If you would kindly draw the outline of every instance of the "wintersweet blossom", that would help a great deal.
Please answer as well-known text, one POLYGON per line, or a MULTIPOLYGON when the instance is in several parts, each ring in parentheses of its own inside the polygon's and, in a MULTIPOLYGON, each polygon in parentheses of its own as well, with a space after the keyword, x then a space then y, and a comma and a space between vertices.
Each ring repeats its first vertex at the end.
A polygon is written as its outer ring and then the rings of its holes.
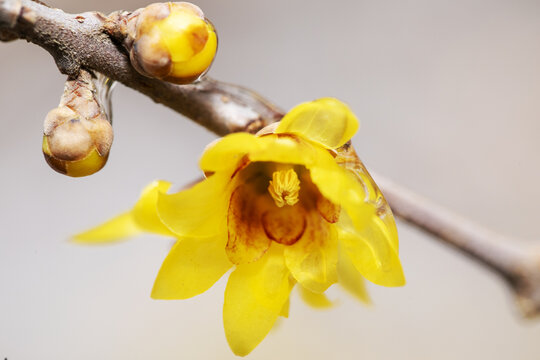
POLYGON ((251 352, 266 336, 280 315, 287 317, 290 291, 297 284, 304 296, 311 304, 325 306, 328 302, 323 293, 336 281, 361 300, 368 301, 363 279, 385 286, 400 286, 405 282, 398 254, 398 240, 394 218, 383 196, 348 142, 358 129, 358 120, 346 105, 331 97, 295 106, 277 125, 270 126, 256 135, 244 133, 231 134, 210 145, 201 157, 200 166, 207 178, 190 188, 174 194, 166 194, 170 184, 162 181, 155 182, 148 186, 133 209, 96 228, 78 236, 77 240, 87 242, 106 241, 146 231, 178 237, 177 241, 163 263, 154 284, 151 296, 156 299, 186 299, 204 292, 233 267, 225 292, 223 319, 226 337, 233 352, 242 356, 251 352))

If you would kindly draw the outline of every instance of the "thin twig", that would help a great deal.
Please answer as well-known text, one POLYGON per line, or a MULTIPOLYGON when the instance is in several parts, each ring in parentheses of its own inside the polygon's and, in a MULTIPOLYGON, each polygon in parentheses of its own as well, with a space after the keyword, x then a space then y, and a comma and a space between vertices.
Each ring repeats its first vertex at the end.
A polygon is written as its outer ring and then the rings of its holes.
POLYGON ((402 219, 429 233, 446 244, 451 246, 496 273, 509 285, 515 296, 517 304, 523 316, 529 318, 540 315, 540 253, 540 249, 529 247, 522 241, 497 234, 430 201, 396 184, 382 176, 374 174, 374 178, 384 194, 393 212, 402 219))
MULTIPOLYGON (((115 25, 112 19, 96 12, 89 12, 81 14, 68 14, 58 9, 53 9, 32 0, 0 0, 0 41, 9 41, 16 38, 25 39, 47 50, 54 58, 60 71, 69 76, 76 76, 81 68, 99 72, 150 97, 155 101, 171 108, 219 135, 237 131, 255 132, 266 125, 279 120, 284 113, 269 101, 252 91, 235 85, 226 84, 206 78, 196 84, 180 86, 142 76, 133 69, 125 52, 111 36, 115 25)), ((519 242, 494 233, 448 211, 380 176, 375 177, 396 215, 429 233, 495 272, 508 284, 513 291, 522 314, 528 318, 540 314, 540 252, 527 250, 518 246, 519 242)))

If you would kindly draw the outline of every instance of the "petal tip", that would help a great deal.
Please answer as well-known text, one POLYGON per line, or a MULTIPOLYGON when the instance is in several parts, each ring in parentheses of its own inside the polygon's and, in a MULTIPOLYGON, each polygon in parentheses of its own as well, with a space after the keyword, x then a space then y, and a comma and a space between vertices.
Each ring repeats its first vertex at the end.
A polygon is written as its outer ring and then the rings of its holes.
POLYGON ((72 236, 69 241, 73 243, 87 245, 101 245, 110 243, 114 243, 126 240, 131 237, 138 234, 142 231, 133 220, 130 212, 125 213, 115 217, 98 226, 83 232, 72 236))
POLYGON ((332 149, 338 148, 350 140, 359 128, 359 122, 357 118, 346 104, 334 98, 322 98, 317 100, 300 104, 293 108, 283 117, 275 132, 278 133, 294 133, 302 136, 327 148, 332 149))

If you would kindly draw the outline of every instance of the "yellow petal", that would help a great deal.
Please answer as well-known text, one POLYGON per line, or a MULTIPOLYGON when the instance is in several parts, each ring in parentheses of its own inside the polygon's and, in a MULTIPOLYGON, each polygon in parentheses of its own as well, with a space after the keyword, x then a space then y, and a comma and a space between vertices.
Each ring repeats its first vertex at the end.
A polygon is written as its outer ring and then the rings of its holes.
POLYGON ((333 161, 333 158, 327 150, 293 135, 282 134, 278 135, 273 134, 260 137, 244 133, 234 133, 226 136, 209 146, 205 151, 200 161, 200 166, 203 171, 208 172, 216 172, 234 169, 243 164, 248 160, 252 162, 261 161, 304 165, 308 167, 319 163, 322 161, 333 161))
POLYGON ((199 162, 199 165, 202 170, 206 172, 217 172, 236 168, 243 156, 250 152, 257 151, 259 150, 262 144, 259 142, 260 138, 247 133, 236 133, 225 136, 221 139, 210 144, 204 152, 199 162))
POLYGON ((172 237, 172 233, 162 224, 157 215, 156 202, 159 193, 166 192, 170 186, 170 183, 163 181, 154 181, 144 189, 139 199, 131 211, 120 215, 96 227, 73 237, 75 241, 81 243, 101 243, 117 241, 144 232, 149 232, 172 237))
POLYGON ((351 139, 358 129, 359 123, 357 119, 348 106, 336 99, 332 98, 323 98, 311 102, 307 102, 296 106, 283 117, 276 130, 276 133, 292 133, 300 135, 324 146, 328 148, 336 148, 344 144, 351 139))
POLYGON ((232 265, 229 261, 224 251, 226 234, 222 234, 218 236, 209 238, 184 238, 178 241, 171 250, 162 265, 154 284, 151 296, 155 299, 184 299, 192 297, 205 291, 211 287, 232 265))
POLYGON ((317 293, 311 291, 302 286, 299 286, 300 294, 303 301, 310 306, 314 308, 321 309, 332 307, 334 304, 329 300, 325 294, 317 293))
POLYGON ((324 161, 331 161, 333 158, 327 150, 317 145, 309 143, 300 137, 290 134, 272 134, 258 138, 261 145, 259 150, 250 152, 249 157, 249 161, 271 162, 303 165, 309 167, 324 161))
POLYGON ((317 212, 313 211, 308 215, 306 229, 303 236, 295 244, 285 247, 284 253, 287 266, 293 276, 300 284, 313 292, 320 293, 324 292, 328 287, 337 281, 337 235, 335 227, 323 220, 317 212))
MULTIPOLYGON (((358 157, 352 146, 347 145, 338 149, 335 161, 350 174, 351 174, 364 190, 365 194, 364 198, 364 202, 370 205, 375 211, 378 217, 382 219, 391 231, 391 235, 388 239, 393 247, 397 250, 399 249, 397 231, 394 218, 391 210, 382 193, 367 170, 362 162, 358 157)), ((357 225, 360 223, 355 221, 357 225)))
POLYGON ((154 181, 144 189, 140 198, 133 208, 132 213, 134 219, 137 224, 143 231, 169 236, 173 236, 173 234, 161 221, 157 213, 157 202, 159 194, 165 194, 171 186, 170 182, 162 181, 154 181))
POLYGON ((231 176, 227 173, 220 173, 213 175, 199 183, 188 189, 175 194, 166 194, 160 193, 158 196, 158 213, 161 220, 169 229, 177 235, 183 237, 209 237, 226 232, 226 216, 228 203, 230 196, 229 181, 231 176))
POLYGON ((290 317, 289 316, 290 304, 290 297, 288 297, 281 310, 279 314, 279 316, 286 318, 290 317))
POLYGON ((338 263, 337 267, 338 275, 338 282, 342 287, 359 300, 366 304, 371 304, 371 300, 365 286, 365 283, 364 279, 355 267, 350 258, 343 247, 343 245, 340 240, 338 248, 338 263))
POLYGON ((394 236, 395 229, 389 228, 385 222, 378 217, 374 216, 370 224, 360 229, 356 228, 346 214, 342 213, 338 224, 339 234, 339 238, 347 254, 358 271, 367 279, 376 284, 384 286, 401 286, 405 284, 405 280, 399 257, 396 250, 391 244, 389 237, 394 236))
POLYGON ((118 241, 138 234, 142 232, 135 222, 130 212, 126 212, 106 222, 101 225, 79 234, 73 236, 73 240, 78 243, 91 244, 100 244, 118 241))
POLYGON ((365 278, 379 285, 392 286, 399 286, 404 285, 405 281, 398 254, 398 236, 394 218, 390 209, 384 197, 362 163, 356 155, 353 148, 348 146, 338 149, 336 162, 342 166, 342 171, 337 171, 329 166, 325 168, 314 168, 311 172, 313 182, 317 184, 322 194, 333 200, 338 197, 344 211, 340 216, 339 227, 341 228, 340 235, 344 245, 355 266, 365 278))
MULTIPOLYGON (((286 318, 290 317, 289 316, 290 304, 290 296, 289 296, 283 306, 280 312, 279 316, 286 318)), ((296 284, 296 282, 289 274, 289 294, 293 288, 296 284)), ((276 326, 274 326, 274 331, 276 328, 276 326)))
POLYGON ((376 209, 373 205, 366 203, 366 193, 364 188, 356 179, 354 175, 335 164, 326 163, 324 166, 315 166, 310 169, 310 173, 311 179, 323 196, 335 204, 340 204, 342 208, 347 212, 357 227, 362 227, 372 219, 375 215, 376 209))
POLYGON ((281 246, 274 243, 264 256, 254 263, 239 265, 230 277, 225 292, 225 298, 223 312, 224 329, 229 344, 232 350, 236 355, 243 356, 247 355, 261 342, 271 329, 278 317, 282 312, 283 307, 287 300, 290 292, 289 273, 284 263, 281 246))

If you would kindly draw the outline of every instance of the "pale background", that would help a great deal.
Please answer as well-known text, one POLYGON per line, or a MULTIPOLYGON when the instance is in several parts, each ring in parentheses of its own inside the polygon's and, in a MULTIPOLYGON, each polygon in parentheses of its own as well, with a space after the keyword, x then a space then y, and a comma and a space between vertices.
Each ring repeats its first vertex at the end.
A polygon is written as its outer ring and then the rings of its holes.
MULTIPOLYGON (((252 87, 285 108, 319 97, 334 96, 348 102, 363 123, 354 142, 367 166, 492 229, 526 239, 540 239, 540 141, 540 1, 478 0, 283 1, 202 0, 198 2, 217 27, 220 37, 220 50, 210 76, 252 87)), ((108 165, 99 174, 83 179, 67 178, 50 170, 41 155, 42 122, 46 113, 58 103, 65 77, 59 74, 51 57, 42 49, 20 41, 0 45, 0 169, 0 359, 232 359, 222 330, 221 311, 224 281, 199 297, 184 301, 159 302, 148 298, 153 280, 171 242, 167 239, 145 237, 114 246, 88 248, 68 243, 70 235, 131 207, 144 185, 159 177, 182 185, 197 176, 197 158, 213 134, 120 84, 114 93, 115 139, 108 165)), ((334 288, 329 294, 340 303, 324 313, 310 309, 294 293, 290 316, 249 357, 253 359, 540 359, 540 322, 525 322, 518 317, 507 289, 490 273, 426 235, 400 222, 401 255, 408 282, 406 288, 369 287, 376 306, 368 309, 334 288)), ((49 3, 69 11, 133 9, 147 4, 143 1, 100 0, 90 3, 56 0, 49 3)))

